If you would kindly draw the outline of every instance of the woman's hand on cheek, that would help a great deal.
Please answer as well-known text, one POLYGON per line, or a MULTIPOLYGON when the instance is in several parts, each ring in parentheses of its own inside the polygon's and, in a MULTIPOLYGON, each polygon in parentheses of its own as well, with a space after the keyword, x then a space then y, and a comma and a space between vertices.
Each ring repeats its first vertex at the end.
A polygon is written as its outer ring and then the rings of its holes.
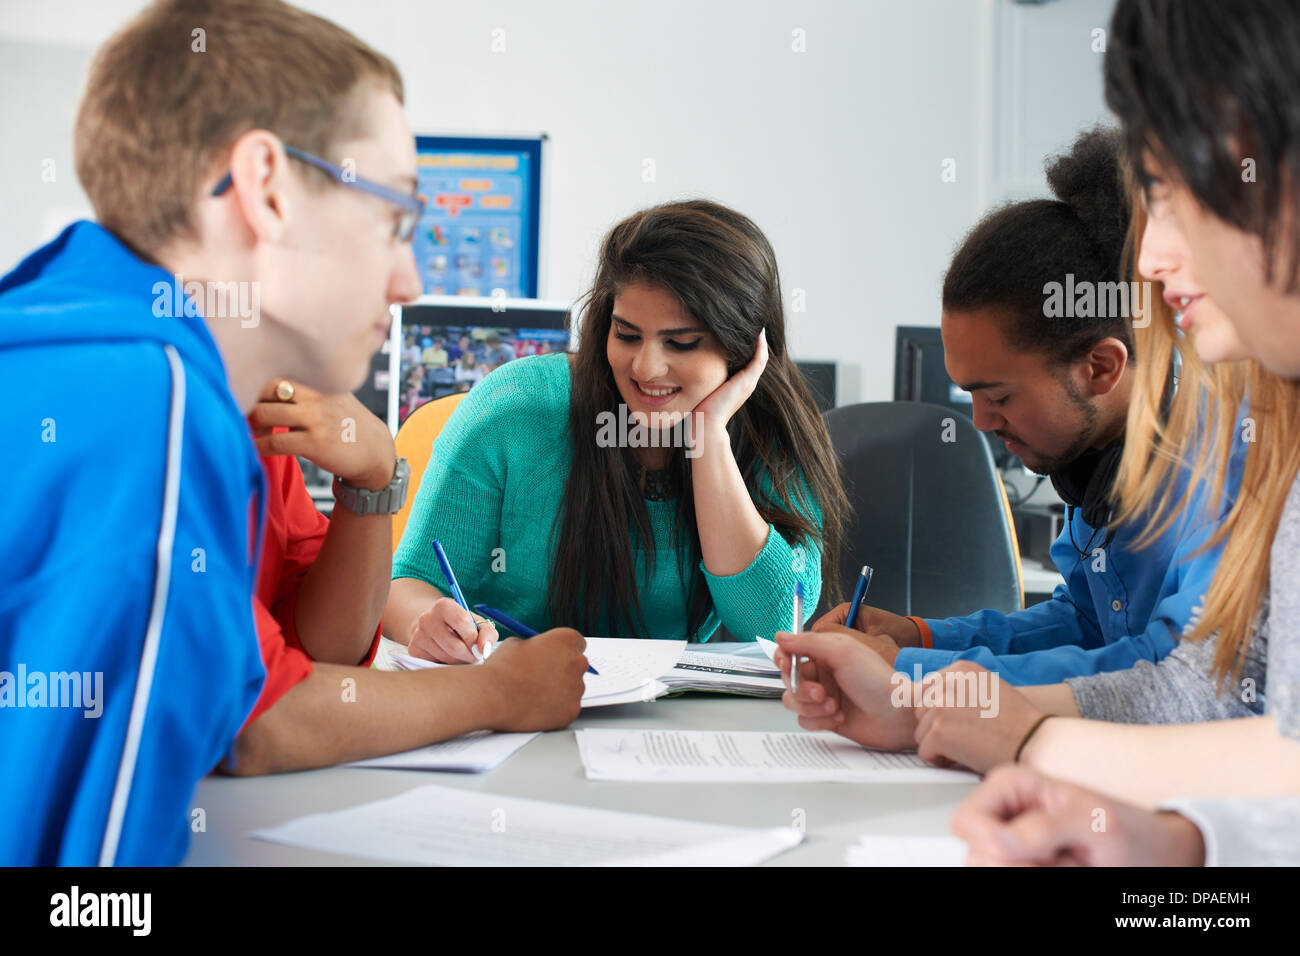
POLYGON ((725 429, 730 420, 754 392, 768 362, 769 354, 765 331, 760 333, 753 357, 748 364, 731 376, 693 409, 698 423, 706 434, 713 430, 721 431, 725 429))

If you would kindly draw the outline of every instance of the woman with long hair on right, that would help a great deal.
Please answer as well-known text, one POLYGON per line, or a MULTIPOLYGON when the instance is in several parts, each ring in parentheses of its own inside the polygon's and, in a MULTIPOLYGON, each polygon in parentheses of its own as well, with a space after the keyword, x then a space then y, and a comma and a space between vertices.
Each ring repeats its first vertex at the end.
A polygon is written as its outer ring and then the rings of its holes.
MULTIPOLYGON (((1151 535, 1189 502, 1169 492, 1169 473, 1183 461, 1193 462, 1194 481, 1222 485, 1234 442, 1261 443, 1260 433, 1288 435, 1300 416, 1300 382, 1270 373, 1252 359, 1230 323, 1191 272, 1187 247, 1170 214, 1166 183, 1152 182, 1135 212, 1135 232, 1142 237, 1138 275, 1162 285, 1166 304, 1156 309, 1151 325, 1134 333, 1144 360, 1138 369, 1128 427, 1142 453, 1128 454, 1121 464, 1116 490, 1122 515, 1145 506, 1154 516, 1151 535)), ((1202 602, 1201 616, 1169 658, 1158 666, 1141 663, 1131 670, 1071 680, 1064 685, 1023 689, 1038 715, 1080 716, 1089 719, 1070 740, 1036 744, 1021 754, 1032 767, 1063 759, 1069 748, 1085 745, 1090 756, 1077 763, 1071 778, 1115 793, 1116 759, 1112 751, 1097 747, 1097 722, 1166 724, 1257 716, 1272 686, 1267 665, 1269 604, 1271 551, 1300 462, 1300 444, 1274 440, 1248 453, 1237 504, 1220 530, 1226 539, 1217 575, 1202 602)), ((1166 802, 1171 809, 1153 815, 1091 789, 1047 776, 1027 766, 1002 765, 954 817, 954 830, 971 841, 971 862, 1051 861, 1054 857, 1103 865, 1156 860, 1172 863, 1202 863, 1207 848, 1194 821, 1211 812, 1198 800, 1166 802), (1114 820, 1103 840, 1091 828, 1093 810, 1100 807, 1114 820), (1043 860, 1043 842, 1065 841, 1043 860)), ((1252 846, 1253 863, 1266 862, 1279 853, 1300 853, 1299 828, 1290 848, 1273 833, 1263 846, 1252 846)), ((1238 852, 1253 841, 1236 833, 1230 840, 1238 852)), ((1125 774, 1134 770, 1128 758, 1120 757, 1125 774)))
MULTIPOLYGON (((1182 241, 1208 296, 1178 296, 1179 325, 1195 343, 1184 354, 1183 381, 1209 382, 1210 408, 1217 413, 1211 440, 1193 450, 1190 402, 1184 402, 1183 419, 1160 424, 1156 370, 1149 369, 1130 422, 1143 423, 1161 452, 1146 475, 1131 461, 1122 490, 1134 498, 1159 496, 1160 457, 1181 449, 1221 476, 1233 400, 1246 397, 1255 431, 1219 572, 1204 602, 1205 614, 1190 640, 1203 639, 1198 657, 1235 696, 1265 702, 1261 719, 1166 729, 1165 745, 1205 761, 1204 774, 1223 778, 1211 792, 1259 791, 1233 776, 1246 759, 1271 780, 1278 797, 1183 797, 1150 812, 1062 780, 1068 740, 1058 740, 1057 757, 1034 768, 999 767, 957 812, 952 828, 968 841, 973 863, 1198 864, 1300 864, 1300 480, 1300 233, 1300 203, 1295 192, 1300 126, 1294 111, 1277 108, 1300 93, 1300 11, 1246 1, 1225 14, 1221 6, 1190 0, 1178 5, 1146 0, 1121 0, 1114 15, 1106 71, 1108 102, 1126 124, 1131 151, 1141 168, 1151 216, 1143 241, 1149 253, 1162 231, 1174 244, 1148 256, 1143 271, 1170 270, 1182 241), (1212 360, 1245 355, 1255 360, 1204 375, 1196 355, 1212 360), (1252 651, 1267 658, 1263 685, 1240 673, 1251 666, 1252 651), (1099 832, 1088 825, 1100 807, 1109 824, 1099 832)), ((1179 344, 1167 316, 1144 336, 1153 358, 1168 360, 1179 344)), ((1169 763, 1165 760, 1137 771, 1156 774, 1169 763)))
MULTIPOLYGON (((1172 461, 1191 460, 1203 478, 1221 486, 1236 444, 1247 443, 1240 490, 1224 524, 1225 550, 1197 622, 1173 653, 1159 663, 1043 687, 1001 688, 995 720, 973 707, 954 706, 940 671, 938 701, 912 717, 919 755, 937 764, 959 763, 981 772, 1006 761, 1148 808, 1187 798, 1188 815, 1160 817, 1170 845, 1194 849, 1181 860, 1220 859, 1222 841, 1208 834, 1189 840, 1188 817, 1200 818, 1199 834, 1213 833, 1216 814, 1245 858, 1300 860, 1300 489, 1300 383, 1300 197, 1280 185, 1300 176, 1300 113, 1275 109, 1300 89, 1300 14, 1246 0, 1225 17, 1221 7, 1197 1, 1122 0, 1115 14, 1106 66, 1108 102, 1125 123, 1127 150, 1149 209, 1138 270, 1161 280, 1180 311, 1181 339, 1168 312, 1137 350, 1142 371, 1131 426, 1148 444, 1130 441, 1119 487, 1122 511, 1154 502, 1168 514, 1189 502, 1160 484, 1172 461), (1210 361, 1250 358, 1254 362, 1205 374, 1194 356, 1210 361), (1239 435, 1234 423, 1244 401, 1249 411, 1239 435), (1175 347, 1185 361, 1175 390, 1175 347)), ((900 719, 881 700, 863 657, 840 635, 781 635, 779 659, 788 670, 790 653, 813 658, 798 693, 785 696, 807 730, 833 729, 867 744, 900 719)), ((1002 840, 1009 834, 996 820, 1019 816, 1025 777, 1003 772, 987 785, 982 818, 1002 840)), ((1074 859, 1097 852, 1101 841, 1070 849, 1074 859)), ((996 848, 985 838, 976 857, 996 848)), ((965 661, 946 671, 976 670, 965 661)))

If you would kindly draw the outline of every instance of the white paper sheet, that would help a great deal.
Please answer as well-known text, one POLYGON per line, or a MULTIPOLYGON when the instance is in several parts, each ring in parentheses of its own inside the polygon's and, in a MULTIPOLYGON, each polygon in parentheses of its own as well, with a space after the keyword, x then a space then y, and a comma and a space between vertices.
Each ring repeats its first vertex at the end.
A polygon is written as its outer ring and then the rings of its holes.
POLYGON ((967 854, 966 844, 958 838, 949 836, 896 836, 864 835, 846 850, 845 863, 849 866, 924 867, 938 866, 947 867, 964 866, 967 854))
POLYGON ((622 694, 646 687, 673 668, 685 649, 686 641, 625 639, 593 637, 587 639, 586 657, 600 675, 586 674, 584 700, 612 694, 622 694))
POLYGON ((754 865, 798 844, 803 836, 794 826, 766 829, 708 824, 502 796, 428 784, 401 795, 336 812, 310 815, 248 835, 257 839, 404 864, 445 865, 754 865))
POLYGON ((930 767, 914 753, 899 753, 867 749, 832 733, 582 729, 575 731, 587 778, 601 780, 697 782, 797 782, 976 783, 978 776, 970 772, 930 767))
MULTIPOLYGON (((625 639, 593 637, 587 639, 586 657, 599 674, 585 673, 582 707, 606 706, 612 704, 652 700, 669 690, 655 679, 671 671, 685 649, 686 641, 625 639)), ((413 670, 446 666, 479 666, 479 664, 446 665, 411 656, 403 651, 391 653, 390 660, 398 670, 413 670)))
POLYGON ((666 695, 671 691, 668 685, 658 680, 652 680, 626 691, 593 697, 585 694, 580 703, 583 709, 621 704, 649 702, 666 695))
POLYGON ((396 670, 410 671, 453 666, 477 666, 482 663, 477 661, 472 664, 447 664, 413 656, 408 653, 404 649, 391 652, 390 661, 396 670))
POLYGON ((492 770, 540 734, 536 732, 528 733, 493 733, 489 731, 477 731, 451 740, 405 752, 353 762, 344 766, 378 769, 413 769, 476 773, 492 770))

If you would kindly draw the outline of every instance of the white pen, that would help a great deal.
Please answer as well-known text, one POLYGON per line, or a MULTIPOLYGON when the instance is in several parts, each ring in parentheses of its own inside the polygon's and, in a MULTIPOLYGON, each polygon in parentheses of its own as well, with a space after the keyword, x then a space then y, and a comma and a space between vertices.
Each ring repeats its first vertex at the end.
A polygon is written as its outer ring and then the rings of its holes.
MULTIPOLYGON (((793 603, 793 617, 791 633, 798 634, 802 623, 803 593, 802 583, 796 580, 793 603)), ((797 693, 798 687, 798 675, 799 657, 795 654, 792 658, 790 687, 792 693, 797 693)))

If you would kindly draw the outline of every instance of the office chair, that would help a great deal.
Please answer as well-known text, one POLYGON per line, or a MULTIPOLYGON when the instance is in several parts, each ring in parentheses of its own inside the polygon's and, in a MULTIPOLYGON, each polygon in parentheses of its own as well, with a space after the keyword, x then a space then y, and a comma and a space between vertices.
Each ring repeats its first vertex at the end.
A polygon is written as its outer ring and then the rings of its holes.
POLYGON ((1023 609, 1023 591, 1018 552, 1006 494, 983 436, 966 416, 946 407, 917 402, 863 403, 834 409, 824 415, 833 445, 844 466, 846 490, 855 510, 841 551, 840 585, 846 597, 852 594, 861 565, 871 565, 875 574, 866 603, 898 614, 940 618, 989 609, 1007 612, 1023 609))

